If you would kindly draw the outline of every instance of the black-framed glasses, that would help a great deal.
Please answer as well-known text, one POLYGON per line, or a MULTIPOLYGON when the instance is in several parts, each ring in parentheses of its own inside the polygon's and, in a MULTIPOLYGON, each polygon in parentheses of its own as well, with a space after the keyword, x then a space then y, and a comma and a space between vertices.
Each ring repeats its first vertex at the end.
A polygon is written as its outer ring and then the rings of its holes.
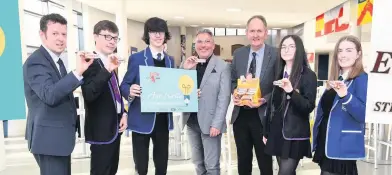
POLYGON ((112 39, 116 42, 119 42, 120 40, 120 38, 116 37, 112 37, 111 35, 97 34, 104 37, 106 39, 104 40, 111 41, 112 39))
POLYGON ((164 36, 165 34, 165 32, 161 32, 151 31, 149 33, 150 35, 158 37, 159 36, 164 36))

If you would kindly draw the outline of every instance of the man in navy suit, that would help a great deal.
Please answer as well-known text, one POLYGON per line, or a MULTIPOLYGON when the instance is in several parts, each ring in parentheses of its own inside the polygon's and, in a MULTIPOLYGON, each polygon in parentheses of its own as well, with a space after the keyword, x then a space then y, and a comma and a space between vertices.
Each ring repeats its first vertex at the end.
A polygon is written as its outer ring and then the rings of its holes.
POLYGON ((128 117, 129 115, 128 124, 129 128, 132 132, 133 156, 137 173, 140 175, 146 175, 148 171, 149 149, 150 138, 154 144, 153 153, 153 158, 156 170, 154 174, 163 175, 167 173, 169 134, 169 130, 173 130, 173 118, 171 113, 141 113, 140 95, 142 92, 142 88, 140 85, 139 65, 148 66, 174 68, 175 64, 173 58, 164 52, 164 45, 171 37, 166 22, 162 19, 155 17, 149 19, 145 22, 143 40, 148 46, 146 49, 134 54, 129 57, 128 68, 120 87, 121 93, 129 102, 128 117))
POLYGON ((42 17, 40 21, 40 37, 42 41, 42 46, 29 56, 23 66, 24 85, 26 101, 28 108, 26 135, 28 142, 28 148, 35 158, 40 168, 41 175, 71 175, 71 160, 70 156, 75 146, 75 127, 77 118, 76 107, 73 94, 73 91, 82 84, 82 74, 91 64, 93 60, 87 61, 78 55, 77 57, 77 66, 75 71, 67 72, 63 62, 63 53, 66 47, 67 41, 67 22, 65 18, 58 14, 49 14, 42 17))

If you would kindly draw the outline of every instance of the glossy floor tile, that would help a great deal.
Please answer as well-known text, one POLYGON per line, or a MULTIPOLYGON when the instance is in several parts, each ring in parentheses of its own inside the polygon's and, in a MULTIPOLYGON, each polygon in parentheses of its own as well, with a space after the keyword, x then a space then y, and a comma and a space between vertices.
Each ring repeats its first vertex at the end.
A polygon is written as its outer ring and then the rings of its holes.
MULTIPOLYGON (((26 148, 26 142, 21 138, 13 138, 9 139, 6 139, 6 158, 7 162, 6 169, 0 172, 0 175, 39 175, 39 170, 32 155, 28 151, 26 148)), ((120 161, 118 175, 134 175, 134 166, 132 158, 132 148, 129 141, 125 138, 122 143, 120 161)), ((188 160, 177 160, 173 156, 169 162, 168 171, 168 175, 188 175, 195 174, 193 164, 188 160)), ((360 161, 358 164, 360 175, 392 175, 392 169, 391 165, 379 165, 378 169, 374 169, 373 164, 360 161)), ((77 158, 77 153, 72 161, 72 175, 89 175, 89 158, 77 158)), ((319 175, 320 172, 317 165, 313 163, 308 159, 306 158, 298 168, 297 175, 319 175)), ((227 175, 233 175, 237 174, 235 162, 228 172, 223 164, 222 167, 222 174, 227 175)), ((149 174, 154 174, 154 166, 151 158, 150 163, 149 174)), ((75 149, 76 153, 84 151, 79 143, 75 149)), ((256 162, 254 162, 253 174, 257 175, 259 172, 256 165, 256 162)), ((276 170, 274 174, 278 174, 276 170)))

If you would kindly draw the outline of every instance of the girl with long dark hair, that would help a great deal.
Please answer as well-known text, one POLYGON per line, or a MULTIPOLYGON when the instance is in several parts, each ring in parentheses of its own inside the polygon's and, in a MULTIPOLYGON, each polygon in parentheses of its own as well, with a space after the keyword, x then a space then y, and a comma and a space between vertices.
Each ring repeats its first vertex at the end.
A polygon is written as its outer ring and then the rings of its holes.
POLYGON ((279 175, 295 175, 297 166, 300 160, 304 157, 311 158, 310 131, 309 118, 310 114, 314 109, 317 90, 317 79, 315 73, 309 68, 303 43, 300 37, 293 35, 288 35, 282 39, 279 49, 280 49, 279 56, 276 62, 274 87, 270 101, 266 112, 264 134, 267 136, 265 153, 278 157, 277 158, 279 166, 279 175))

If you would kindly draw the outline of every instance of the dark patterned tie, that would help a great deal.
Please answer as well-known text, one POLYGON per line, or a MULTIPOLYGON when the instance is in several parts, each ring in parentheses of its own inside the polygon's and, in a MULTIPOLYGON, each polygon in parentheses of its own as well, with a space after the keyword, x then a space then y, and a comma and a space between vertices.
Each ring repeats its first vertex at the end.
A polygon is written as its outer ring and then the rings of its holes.
POLYGON ((63 62, 61 58, 58 58, 60 59, 56 62, 60 65, 59 66, 61 77, 64 77, 67 73, 66 69, 63 62))
POLYGON ((121 105, 121 109, 120 113, 122 113, 124 110, 124 108, 121 97, 119 90, 119 89, 116 77, 114 72, 112 72, 112 75, 110 79, 110 82, 113 89, 115 99, 116 103, 116 107, 119 103, 121 105))
POLYGON ((162 57, 161 53, 158 53, 157 56, 157 60, 162 60, 161 55, 162 57))
POLYGON ((252 53, 253 57, 251 63, 249 67, 249 73, 251 73, 253 78, 255 78, 256 74, 255 76, 256 72, 256 52, 254 52, 252 53))

